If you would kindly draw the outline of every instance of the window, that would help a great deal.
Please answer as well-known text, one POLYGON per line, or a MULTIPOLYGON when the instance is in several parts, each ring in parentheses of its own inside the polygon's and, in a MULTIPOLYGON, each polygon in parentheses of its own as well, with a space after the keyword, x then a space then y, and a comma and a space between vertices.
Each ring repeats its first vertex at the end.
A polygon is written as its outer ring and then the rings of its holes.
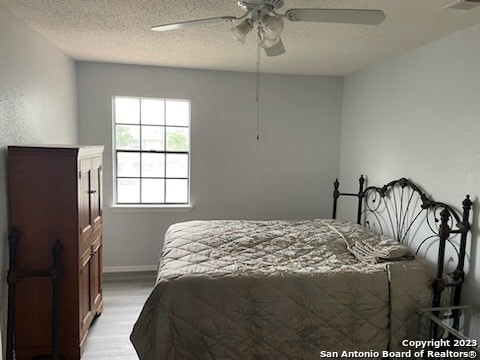
POLYGON ((113 97, 114 162, 115 164, 114 177, 116 192, 116 204, 144 204, 148 205, 189 204, 190 154, 190 100, 128 97, 113 97))

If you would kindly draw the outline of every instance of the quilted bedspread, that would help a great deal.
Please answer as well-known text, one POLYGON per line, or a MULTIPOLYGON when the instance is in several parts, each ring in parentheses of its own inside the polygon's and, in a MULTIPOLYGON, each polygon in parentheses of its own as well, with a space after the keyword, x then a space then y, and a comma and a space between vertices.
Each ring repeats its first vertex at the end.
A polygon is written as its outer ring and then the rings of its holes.
POLYGON ((402 351, 401 340, 415 338, 418 319, 415 312, 417 308, 431 306, 431 291, 432 269, 420 260, 409 257, 398 259, 380 259, 374 263, 366 263, 358 260, 349 249, 352 242, 360 241, 366 244, 396 246, 384 237, 353 223, 336 220, 317 219, 297 221, 242 221, 238 220, 192 221, 172 225, 167 231, 160 260, 156 286, 147 300, 131 334, 131 340, 141 360, 166 359, 319 359, 321 351, 335 352, 352 351, 363 352, 402 351))

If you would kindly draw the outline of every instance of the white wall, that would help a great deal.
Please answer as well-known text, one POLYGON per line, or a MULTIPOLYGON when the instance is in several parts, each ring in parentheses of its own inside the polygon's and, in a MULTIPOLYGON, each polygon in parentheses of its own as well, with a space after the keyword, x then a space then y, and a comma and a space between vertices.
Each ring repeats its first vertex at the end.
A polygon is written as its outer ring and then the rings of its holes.
POLYGON ((3 321, 5 316, 6 298, 6 269, 8 265, 7 216, 6 164, 6 145, 60 143, 72 144, 77 142, 75 63, 39 35, 21 22, 6 9, 0 5, 0 235, 1 239, 0 246, 1 271, 0 282, 0 306, 3 321))
POLYGON ((233 218, 248 219, 307 218, 331 216, 331 183, 338 174, 340 123, 343 79, 339 78, 321 77, 263 75, 261 81, 261 138, 256 140, 255 74, 174 69, 80 62, 77 66, 80 141, 85 144, 102 144, 106 147, 104 180, 105 266, 124 266, 153 265, 157 263, 164 232, 171 223, 189 219, 233 218), (192 104, 192 127, 191 196, 195 207, 190 211, 167 211, 152 213, 116 212, 108 207, 112 202, 112 159, 111 146, 112 130, 111 99, 113 95, 189 98, 192 104))
POLYGON ((476 25, 349 76, 345 78, 341 138, 340 178, 345 191, 356 189, 356 180, 361 173, 367 174, 371 184, 379 185, 400 177, 405 176, 418 183, 436 200, 447 202, 459 208, 466 194, 471 194, 474 205, 473 240, 470 251, 470 272, 467 279, 465 302, 478 302, 480 295, 480 252, 478 224, 480 184, 480 61, 480 25, 476 25))

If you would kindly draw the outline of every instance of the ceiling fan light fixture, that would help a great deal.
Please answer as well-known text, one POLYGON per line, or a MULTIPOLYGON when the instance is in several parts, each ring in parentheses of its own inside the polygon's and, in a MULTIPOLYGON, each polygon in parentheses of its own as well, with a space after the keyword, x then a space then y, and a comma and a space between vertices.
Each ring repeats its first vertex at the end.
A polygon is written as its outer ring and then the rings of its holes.
POLYGON ((264 37, 260 39, 260 47, 264 48, 266 48, 264 49, 273 47, 279 43, 280 39, 280 37, 274 38, 276 39, 271 39, 264 37))
POLYGON ((271 40, 278 39, 282 32, 284 28, 284 22, 281 16, 273 15, 275 16, 265 15, 262 19, 262 27, 263 33, 265 38, 271 40))
POLYGON ((232 35, 234 39, 239 41, 243 44, 244 44, 246 36, 253 28, 251 21, 249 19, 245 19, 239 24, 231 29, 232 35))

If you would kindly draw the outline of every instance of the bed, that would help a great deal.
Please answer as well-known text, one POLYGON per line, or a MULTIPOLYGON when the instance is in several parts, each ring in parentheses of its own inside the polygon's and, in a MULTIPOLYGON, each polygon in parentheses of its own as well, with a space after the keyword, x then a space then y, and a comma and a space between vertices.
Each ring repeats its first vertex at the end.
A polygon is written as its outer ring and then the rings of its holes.
POLYGON ((399 353, 406 350, 402 345, 402 339, 415 339, 418 335, 417 308, 440 304, 445 289, 453 288, 452 303, 460 302, 471 203, 467 197, 460 215, 450 206, 432 200, 416 185, 403 178, 381 187, 364 187, 365 180, 362 176, 359 181, 359 191, 355 193, 340 193, 338 180, 334 184, 334 200, 333 219, 252 221, 232 220, 189 221, 172 225, 166 233, 155 287, 147 300, 131 334, 131 340, 141 360, 166 359, 317 359, 321 357, 345 357, 349 355, 366 358, 382 358, 390 351, 399 353), (357 222, 335 219, 338 199, 351 196, 358 200, 357 222), (435 265, 418 255, 424 248, 431 252, 433 248, 438 249, 435 265), (454 269, 450 272, 452 252, 456 256, 454 269), (418 243, 417 249, 411 249, 415 239, 418 243))

